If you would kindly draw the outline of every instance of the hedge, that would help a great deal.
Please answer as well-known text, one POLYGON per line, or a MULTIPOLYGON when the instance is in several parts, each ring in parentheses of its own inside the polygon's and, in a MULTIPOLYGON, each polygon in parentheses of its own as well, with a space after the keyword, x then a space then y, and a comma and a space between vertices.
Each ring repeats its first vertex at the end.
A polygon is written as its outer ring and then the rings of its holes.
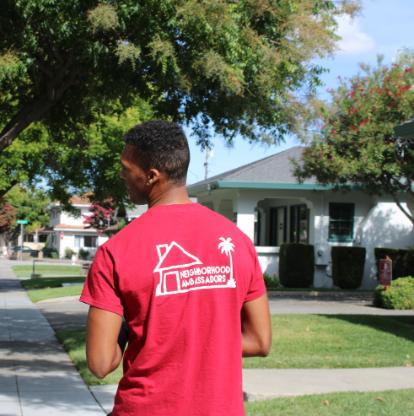
POLYGON ((279 255, 279 276, 280 282, 284 287, 291 288, 305 288, 309 287, 313 284, 314 270, 314 249, 313 245, 297 243, 285 243, 280 246, 279 255))
POLYGON ((331 248, 332 268, 332 276, 334 284, 342 289, 356 289, 360 287, 362 282, 364 269, 366 250, 364 247, 357 247, 335 246, 331 248))

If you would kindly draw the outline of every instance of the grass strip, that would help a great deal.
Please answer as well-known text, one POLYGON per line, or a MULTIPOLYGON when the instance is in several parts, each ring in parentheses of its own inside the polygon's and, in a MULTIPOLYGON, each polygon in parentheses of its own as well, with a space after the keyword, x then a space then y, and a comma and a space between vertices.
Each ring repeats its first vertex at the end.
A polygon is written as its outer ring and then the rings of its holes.
MULTIPOLYGON (((82 276, 82 271, 81 266, 77 265, 48 265, 36 263, 35 266, 35 273, 44 276, 78 276, 76 275, 82 276)), ((16 277, 21 278, 30 278, 33 271, 32 265, 16 265, 11 267, 16 277)))
POLYGON ((402 366, 410 366, 414 364, 414 316, 381 316, 359 315, 274 315, 272 319, 273 341, 272 350, 267 358, 247 358, 243 359, 245 368, 352 368, 402 366))
POLYGON ((245 404, 246 416, 299 416, 303 415, 310 416, 389 416, 414 415, 414 389, 407 389, 405 390, 399 390, 364 393, 335 393, 319 395, 311 395, 288 398, 281 398, 257 402, 249 402, 245 404))
POLYGON ((80 295, 84 284, 79 284, 63 287, 57 287, 40 289, 28 290, 28 295, 31 300, 35 303, 44 300, 57 298, 71 296, 76 296, 80 295))

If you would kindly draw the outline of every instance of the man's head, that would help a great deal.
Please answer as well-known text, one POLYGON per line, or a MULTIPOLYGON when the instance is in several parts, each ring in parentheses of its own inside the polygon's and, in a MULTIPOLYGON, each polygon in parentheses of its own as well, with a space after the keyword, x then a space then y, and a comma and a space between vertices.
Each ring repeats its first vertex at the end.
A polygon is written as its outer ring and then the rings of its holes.
POLYGON ((127 185, 132 202, 139 203, 147 203, 150 193, 154 186, 161 186, 167 184, 173 186, 180 186, 185 185, 187 172, 190 160, 188 142, 180 126, 174 123, 163 121, 150 121, 135 126, 125 134, 124 139, 126 144, 121 158, 122 168, 121 174, 127 185))

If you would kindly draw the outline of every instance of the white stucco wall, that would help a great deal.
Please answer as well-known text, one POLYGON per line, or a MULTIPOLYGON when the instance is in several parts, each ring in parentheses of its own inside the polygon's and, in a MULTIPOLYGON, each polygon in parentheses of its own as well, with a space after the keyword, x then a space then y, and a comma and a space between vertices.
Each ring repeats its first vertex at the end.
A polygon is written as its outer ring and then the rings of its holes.
POLYGON ((365 274, 371 278, 373 286, 377 281, 376 278, 377 270, 373 253, 375 247, 385 247, 406 249, 410 247, 414 247, 414 230, 412 224, 394 202, 388 201, 386 202, 380 202, 371 209, 365 220, 361 225, 358 238, 361 240, 361 245, 366 247, 368 252, 372 253, 365 265, 365 274))

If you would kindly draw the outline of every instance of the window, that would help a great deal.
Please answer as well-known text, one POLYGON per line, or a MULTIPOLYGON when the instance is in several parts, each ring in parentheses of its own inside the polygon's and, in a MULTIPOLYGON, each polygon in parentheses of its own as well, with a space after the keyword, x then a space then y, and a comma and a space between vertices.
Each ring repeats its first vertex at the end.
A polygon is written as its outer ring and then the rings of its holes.
POLYGON ((89 248, 93 248, 97 247, 97 237, 95 236, 84 236, 84 247, 89 248))
POLYGON ((83 236, 77 235, 75 235, 75 248, 78 249, 82 247, 83 247, 83 236))
POLYGON ((309 211, 305 203, 300 205, 294 205, 290 207, 290 243, 308 243, 309 217, 309 211))
POLYGON ((353 237, 354 213, 354 203, 329 203, 329 241, 352 241, 353 237))

